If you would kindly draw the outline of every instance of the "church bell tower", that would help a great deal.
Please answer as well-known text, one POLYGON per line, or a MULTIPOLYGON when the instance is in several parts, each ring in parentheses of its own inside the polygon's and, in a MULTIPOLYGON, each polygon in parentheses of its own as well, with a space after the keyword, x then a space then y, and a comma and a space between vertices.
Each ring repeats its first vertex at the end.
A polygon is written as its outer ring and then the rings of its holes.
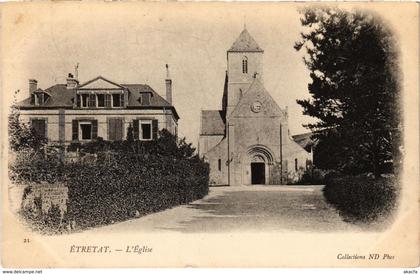
POLYGON ((226 117, 229 117, 233 110, 256 77, 262 81, 263 63, 263 55, 264 51, 262 50, 254 39, 249 33, 245 27, 244 29, 228 51, 227 52, 227 86, 226 117))

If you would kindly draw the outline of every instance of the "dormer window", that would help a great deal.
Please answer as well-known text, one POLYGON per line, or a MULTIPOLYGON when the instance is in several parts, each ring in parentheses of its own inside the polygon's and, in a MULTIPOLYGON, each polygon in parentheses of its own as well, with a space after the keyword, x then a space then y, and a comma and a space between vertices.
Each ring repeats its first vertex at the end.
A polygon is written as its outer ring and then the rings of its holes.
POLYGON ((105 94, 97 94, 97 103, 99 108, 105 107, 105 94))
POLYGON ((82 94, 80 95, 81 99, 81 107, 87 108, 88 107, 89 95, 90 94, 82 94))
POLYGON ((36 93, 35 96, 36 97, 35 100, 35 104, 38 105, 43 105, 44 101, 44 94, 42 93, 36 93))
POLYGON ((47 100, 49 95, 44 91, 40 89, 39 89, 33 93, 33 103, 37 106, 43 105, 47 100))
POLYGON ((249 73, 248 72, 248 59, 245 55, 242 60, 242 72, 245 74, 249 73))
POLYGON ((116 94, 96 93, 83 93, 77 95, 77 106, 83 108, 113 108, 111 107, 117 108, 124 107, 124 94, 119 94, 121 93, 116 94))
POLYGON ((148 92, 144 92, 140 93, 141 97, 140 95, 140 101, 141 105, 150 105, 150 98, 151 94, 148 92))
POLYGON ((89 107, 96 107, 96 94, 89 94, 89 107))
POLYGON ((123 100, 124 100, 123 94, 112 94, 112 106, 115 107, 123 107, 124 104, 123 100))

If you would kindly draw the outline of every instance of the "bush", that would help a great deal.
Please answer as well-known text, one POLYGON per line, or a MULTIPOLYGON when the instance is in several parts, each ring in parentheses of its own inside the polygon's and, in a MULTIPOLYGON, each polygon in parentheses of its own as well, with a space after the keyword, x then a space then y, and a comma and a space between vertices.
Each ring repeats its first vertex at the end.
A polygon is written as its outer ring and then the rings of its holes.
POLYGON ((395 177, 379 178, 376 179, 371 176, 366 175, 350 176, 344 176, 337 173, 330 173, 325 177, 326 185, 323 191, 326 200, 337 208, 342 216, 349 221, 359 221, 368 223, 377 220, 381 217, 387 217, 392 211, 396 203, 397 190, 395 177))
POLYGON ((21 181, 60 183, 65 182, 69 190, 68 208, 65 221, 71 223, 75 221, 78 228, 83 228, 111 223, 159 211, 175 206, 188 203, 201 198, 208 194, 209 168, 205 162, 194 154, 194 149, 183 140, 179 141, 167 132, 163 131, 159 140, 150 142, 131 141, 111 142, 101 140, 83 145, 74 145, 68 148, 70 150, 76 147, 83 153, 97 152, 98 156, 98 161, 89 163, 69 163, 45 159, 29 162, 23 167, 12 166, 14 180, 21 181), (111 157, 99 157, 105 153, 109 153, 111 157))
POLYGON ((298 185, 321 185, 325 184, 324 176, 328 173, 325 171, 314 168, 307 168, 300 177, 298 181, 291 184, 298 185))
POLYGON ((67 167, 72 176, 68 178, 69 196, 69 215, 75 219, 79 226, 86 227, 110 223, 127 219, 134 216, 139 216, 159 211, 178 205, 188 203, 205 196, 208 192, 208 166, 197 159, 178 159, 171 157, 165 157, 148 154, 119 154, 109 162, 92 164, 93 165, 72 164, 67 167))

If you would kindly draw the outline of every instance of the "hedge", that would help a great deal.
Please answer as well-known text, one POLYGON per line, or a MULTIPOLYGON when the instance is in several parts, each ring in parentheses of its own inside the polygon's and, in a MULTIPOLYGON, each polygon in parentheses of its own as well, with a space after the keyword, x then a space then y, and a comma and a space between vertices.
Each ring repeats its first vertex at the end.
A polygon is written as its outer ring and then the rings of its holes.
POLYGON ((17 183, 30 182, 66 183, 69 190, 68 208, 65 223, 75 221, 78 228, 83 228, 107 224, 145 215, 179 205, 188 203, 201 198, 208 194, 209 169, 208 164, 193 153, 194 149, 183 140, 177 141, 175 137, 163 131, 159 140, 151 142, 106 142, 101 140, 83 145, 70 145, 69 150, 76 149, 82 153, 96 152, 99 160, 89 163, 77 162, 71 164, 53 157, 20 162, 10 166, 12 181, 17 183))
POLYGON ((367 223, 383 219, 389 216, 396 205, 397 189, 396 179, 394 176, 377 178, 365 175, 349 176, 351 175, 342 175, 338 173, 332 173, 325 176, 326 185, 323 190, 324 195, 327 201, 336 207, 345 220, 352 222, 362 222, 367 223))
POLYGON ((75 219, 79 226, 86 227, 110 223, 163 210, 181 204, 185 204, 204 197, 208 192, 208 168, 205 164, 193 159, 180 159, 151 155, 136 155, 132 154, 119 157, 107 163, 87 165, 73 164, 69 166, 72 177, 68 179, 69 195, 69 216, 75 219))

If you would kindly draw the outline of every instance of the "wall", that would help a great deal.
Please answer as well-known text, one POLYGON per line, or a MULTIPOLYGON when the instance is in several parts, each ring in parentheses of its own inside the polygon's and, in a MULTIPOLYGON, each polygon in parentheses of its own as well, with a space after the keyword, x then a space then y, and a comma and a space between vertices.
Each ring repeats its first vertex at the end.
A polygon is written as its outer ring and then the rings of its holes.
POLYGON ((199 151, 199 156, 201 157, 206 153, 217 145, 224 137, 224 135, 200 135, 199 140, 199 145, 198 143, 199 151))
MULTIPOLYGON (((69 144, 72 140, 72 120, 77 119, 86 118, 98 120, 98 136, 106 140, 108 139, 108 129, 107 118, 124 118, 123 139, 126 139, 127 130, 133 119, 140 118, 146 118, 157 119, 159 130, 166 128, 173 134, 176 134, 177 123, 169 110, 155 109, 157 110, 149 109, 140 110, 134 109, 118 109, 100 110, 96 109, 76 110, 60 110, 64 112, 64 119, 65 125, 64 130, 65 142, 69 144)), ((27 124, 31 118, 44 118, 48 120, 47 131, 47 136, 50 142, 59 142, 59 110, 21 110, 20 120, 27 124)))
POLYGON ((228 178, 229 172, 227 162, 228 161, 227 154, 227 139, 223 139, 220 143, 208 151, 205 156, 205 160, 209 163, 210 171, 209 178, 210 176, 210 185, 228 185, 228 178), (219 158, 221 163, 221 169, 220 172, 218 168, 219 162, 219 158))

